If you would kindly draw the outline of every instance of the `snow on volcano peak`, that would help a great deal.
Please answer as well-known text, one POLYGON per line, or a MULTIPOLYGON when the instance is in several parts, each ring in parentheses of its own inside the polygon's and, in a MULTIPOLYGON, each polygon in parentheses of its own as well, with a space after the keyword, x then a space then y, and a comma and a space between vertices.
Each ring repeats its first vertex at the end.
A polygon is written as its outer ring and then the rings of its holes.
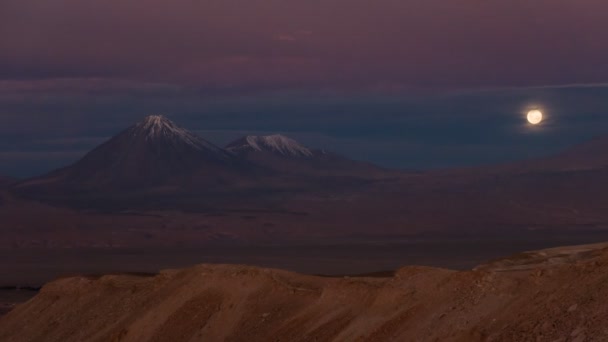
POLYGON ((279 134, 273 134, 275 135, 259 136, 247 136, 234 142, 228 146, 228 150, 235 152, 245 151, 249 150, 258 151, 269 152, 288 157, 313 157, 314 155, 313 151, 295 141, 295 140, 279 134))
POLYGON ((153 141, 161 139, 176 142, 180 142, 202 150, 219 150, 219 148, 208 142, 191 132, 185 129, 180 127, 167 118, 161 115, 150 115, 145 118, 134 126, 132 132, 133 136, 144 136, 146 141, 153 141))

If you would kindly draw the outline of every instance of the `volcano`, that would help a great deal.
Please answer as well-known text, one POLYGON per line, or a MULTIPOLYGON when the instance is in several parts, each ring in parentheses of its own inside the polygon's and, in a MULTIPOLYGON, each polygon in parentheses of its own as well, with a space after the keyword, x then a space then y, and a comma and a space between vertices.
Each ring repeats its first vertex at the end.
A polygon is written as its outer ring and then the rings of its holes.
POLYGON ((315 158, 325 153, 319 150, 312 150, 304 146, 291 138, 278 134, 263 136, 246 136, 234 141, 226 146, 226 149, 236 154, 243 155, 248 155, 258 153, 263 153, 272 154, 279 157, 290 158, 315 158))
POLYGON ((387 171, 370 163, 352 160, 337 154, 320 149, 310 148, 289 137, 278 134, 263 136, 245 136, 230 143, 226 146, 226 150, 252 163, 283 175, 293 175, 315 177, 315 178, 336 177, 373 178, 383 175, 387 171))
POLYGON ((152 115, 125 130, 85 155, 82 159, 71 165, 43 176, 25 181, 17 185, 17 189, 56 189, 64 191, 91 191, 130 190, 159 187, 202 186, 210 186, 232 182, 235 178, 247 173, 247 166, 235 155, 211 143, 160 115, 152 115))

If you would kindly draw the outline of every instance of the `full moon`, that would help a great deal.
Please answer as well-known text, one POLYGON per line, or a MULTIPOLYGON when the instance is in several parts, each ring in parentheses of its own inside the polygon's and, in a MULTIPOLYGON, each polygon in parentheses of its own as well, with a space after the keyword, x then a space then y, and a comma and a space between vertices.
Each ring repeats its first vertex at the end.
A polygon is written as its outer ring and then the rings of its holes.
POLYGON ((539 110, 532 110, 528 112, 527 117, 528 122, 534 125, 536 125, 540 123, 543 119, 543 115, 541 111, 539 110))

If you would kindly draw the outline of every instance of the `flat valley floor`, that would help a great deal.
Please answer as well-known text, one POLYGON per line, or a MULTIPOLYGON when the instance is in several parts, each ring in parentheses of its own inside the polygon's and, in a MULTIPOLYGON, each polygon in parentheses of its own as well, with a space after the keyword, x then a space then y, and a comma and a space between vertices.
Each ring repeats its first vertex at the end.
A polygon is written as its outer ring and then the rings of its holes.
POLYGON ((438 267, 459 270, 466 270, 488 261, 526 251, 562 246, 602 242, 608 241, 608 232, 521 239, 488 239, 426 240, 362 243, 302 245, 269 245, 261 246, 237 245, 189 247, 181 248, 99 248, 77 249, 0 249, 0 287, 38 287, 59 277, 116 273, 155 273, 162 269, 181 268, 199 264, 238 264, 281 269, 305 274, 326 275, 356 275, 392 271, 401 267, 414 265, 438 267))

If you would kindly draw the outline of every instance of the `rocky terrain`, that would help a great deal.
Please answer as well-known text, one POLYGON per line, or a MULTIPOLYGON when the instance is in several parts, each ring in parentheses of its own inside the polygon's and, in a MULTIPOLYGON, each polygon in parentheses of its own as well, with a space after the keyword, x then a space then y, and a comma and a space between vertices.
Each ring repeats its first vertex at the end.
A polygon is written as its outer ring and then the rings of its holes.
POLYGON ((461 341, 604 341, 608 339, 608 306, 604 305, 608 294, 608 243, 531 252, 492 262, 468 272, 424 267, 404 267, 389 275, 373 277, 318 277, 277 270, 234 265, 203 265, 181 270, 167 270, 155 275, 108 275, 97 277, 74 277, 57 280, 45 286, 36 297, 0 318, 0 340, 7 341, 461 341))

